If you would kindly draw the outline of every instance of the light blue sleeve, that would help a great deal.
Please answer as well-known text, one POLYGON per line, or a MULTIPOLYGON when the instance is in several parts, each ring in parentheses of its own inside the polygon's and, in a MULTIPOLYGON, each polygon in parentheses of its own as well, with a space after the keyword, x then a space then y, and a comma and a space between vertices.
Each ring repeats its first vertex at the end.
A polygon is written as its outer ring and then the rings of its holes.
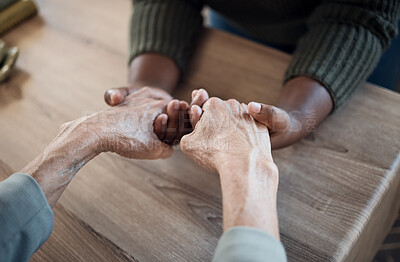
POLYGON ((233 227, 224 233, 219 241, 214 255, 213 262, 286 262, 287 260, 284 248, 280 241, 265 232, 249 227, 233 227))
POLYGON ((54 215, 38 183, 31 176, 24 174, 15 174, 0 183, 0 260, 5 262, 24 261, 28 261, 31 256, 42 246, 49 237, 52 231, 54 223, 54 215))

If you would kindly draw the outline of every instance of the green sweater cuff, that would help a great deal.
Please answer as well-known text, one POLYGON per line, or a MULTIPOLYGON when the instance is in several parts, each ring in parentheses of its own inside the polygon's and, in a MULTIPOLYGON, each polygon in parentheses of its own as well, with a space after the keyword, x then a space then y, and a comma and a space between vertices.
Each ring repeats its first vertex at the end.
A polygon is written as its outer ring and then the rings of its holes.
POLYGON ((279 240, 265 232, 251 227, 237 226, 239 227, 233 227, 225 232, 219 241, 213 258, 213 262, 233 262, 237 261, 268 262, 286 262, 287 260, 284 248, 279 240))
MULTIPOLYGON (((308 76, 318 81, 324 85, 332 97, 335 109, 339 108, 349 98, 352 93, 368 76, 377 64, 384 49, 390 43, 390 39, 396 35, 397 23, 397 15, 395 11, 391 17, 378 16, 379 12, 370 12, 366 7, 355 7, 349 8, 348 4, 339 4, 329 3, 322 5, 315 10, 308 23, 309 29, 305 36, 300 40, 284 78, 284 83, 297 76, 308 76)), ((392 9, 400 6, 393 2, 392 9)))
POLYGON ((174 60, 180 70, 185 68, 189 57, 194 46, 195 39, 202 26, 202 18, 201 14, 202 4, 200 1, 190 0, 191 1, 173 0, 133 0, 133 13, 131 23, 130 62, 137 56, 143 53, 150 52, 154 52, 162 54, 169 57, 174 60))

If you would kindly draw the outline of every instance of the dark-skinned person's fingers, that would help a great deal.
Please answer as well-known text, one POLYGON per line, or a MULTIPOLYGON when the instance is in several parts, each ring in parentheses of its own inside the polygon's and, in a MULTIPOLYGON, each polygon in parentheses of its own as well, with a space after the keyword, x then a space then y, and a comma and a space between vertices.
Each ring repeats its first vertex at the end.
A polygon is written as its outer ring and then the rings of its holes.
POLYGON ((202 111, 201 107, 197 105, 192 105, 190 111, 190 121, 193 129, 194 129, 197 123, 200 119, 203 111, 202 111))
POLYGON ((282 131, 286 131, 290 126, 290 122, 291 120, 289 114, 284 110, 274 106, 255 102, 250 102, 248 105, 249 114, 257 121, 267 126, 270 132, 273 133, 282 131))
POLYGON ((113 106, 117 105, 123 102, 125 97, 129 95, 130 91, 131 90, 127 87, 121 87, 119 88, 113 88, 109 89, 105 92, 104 97, 105 101, 108 105, 113 106))
MULTIPOLYGON (((193 96, 192 98, 191 105, 197 105, 201 107, 209 98, 208 92, 204 89, 200 89, 195 92, 193 92, 192 95, 193 96), (194 97, 193 95, 194 93, 194 97)), ((195 91, 197 90, 193 90, 195 91)))
POLYGON ((179 113, 180 105, 179 100, 174 99, 168 103, 167 108, 168 121, 168 125, 165 136, 163 142, 169 144, 173 143, 178 132, 179 122, 179 113))
POLYGON ((186 101, 180 101, 179 116, 179 124, 176 137, 175 138, 174 144, 178 143, 182 136, 192 131, 191 122, 190 124, 189 110, 190 106, 189 105, 186 101))
POLYGON ((170 100, 173 98, 167 92, 161 89, 152 87, 143 87, 139 88, 131 86, 132 87, 125 87, 113 88, 109 89, 106 91, 104 96, 106 103, 110 105, 110 106, 114 106, 120 104, 125 101, 126 98, 133 93, 136 93, 137 96, 141 96, 160 100, 164 99, 166 100, 170 100))
POLYGON ((180 110, 187 111, 189 108, 189 104, 185 101, 179 101, 180 106, 180 110))
POLYGON ((154 131, 159 139, 159 140, 163 141, 166 133, 168 120, 168 115, 164 113, 163 113, 159 115, 158 115, 154 121, 154 131))

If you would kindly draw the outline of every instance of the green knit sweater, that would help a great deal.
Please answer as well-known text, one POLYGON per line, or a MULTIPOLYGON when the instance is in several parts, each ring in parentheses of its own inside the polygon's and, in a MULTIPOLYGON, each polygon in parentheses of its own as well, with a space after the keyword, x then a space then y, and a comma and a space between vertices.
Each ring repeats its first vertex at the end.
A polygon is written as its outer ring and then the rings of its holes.
POLYGON ((331 95, 336 109, 344 103, 357 86, 367 78, 377 64, 384 49, 390 44, 390 40, 397 34, 397 20, 400 13, 400 0, 264 0, 204 0, 133 0, 134 6, 131 28, 131 60, 137 55, 147 52, 158 52, 170 57, 174 60, 182 71, 185 67, 194 45, 195 36, 201 31, 202 25, 201 9, 205 4, 224 16, 251 35, 270 43, 293 45, 297 46, 285 75, 285 82, 296 76, 309 76, 321 82, 327 89, 331 95))

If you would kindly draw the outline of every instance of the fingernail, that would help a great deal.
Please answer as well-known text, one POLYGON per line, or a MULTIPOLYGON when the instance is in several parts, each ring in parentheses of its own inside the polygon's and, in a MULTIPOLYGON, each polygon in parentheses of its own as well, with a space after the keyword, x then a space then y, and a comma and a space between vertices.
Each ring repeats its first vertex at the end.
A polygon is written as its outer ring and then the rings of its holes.
POLYGON ((192 100, 192 102, 197 101, 199 98, 201 94, 200 92, 197 92, 196 95, 192 100))
POLYGON ((112 103, 114 99, 115 101, 115 97, 116 91, 112 89, 110 90, 107 91, 107 92, 110 98, 110 99, 112 103))
POLYGON ((167 124, 167 119, 168 121, 167 117, 163 117, 161 121, 161 123, 163 126, 167 124))
POLYGON ((188 110, 188 104, 187 104, 183 102, 184 103, 180 103, 180 107, 183 107, 181 109, 185 111, 186 110, 188 110))
POLYGON ((192 93, 192 98, 193 100, 196 95, 198 91, 199 90, 193 90, 192 93))
POLYGON ((174 103, 173 107, 175 110, 179 110, 180 106, 180 105, 179 101, 174 101, 174 103))
POLYGON ((202 111, 203 110, 199 107, 197 106, 192 106, 191 111, 192 114, 198 113, 198 115, 201 115, 202 111))
POLYGON ((261 109, 261 105, 260 103, 252 102, 250 104, 249 102, 249 107, 251 112, 256 113, 260 113, 261 109))

